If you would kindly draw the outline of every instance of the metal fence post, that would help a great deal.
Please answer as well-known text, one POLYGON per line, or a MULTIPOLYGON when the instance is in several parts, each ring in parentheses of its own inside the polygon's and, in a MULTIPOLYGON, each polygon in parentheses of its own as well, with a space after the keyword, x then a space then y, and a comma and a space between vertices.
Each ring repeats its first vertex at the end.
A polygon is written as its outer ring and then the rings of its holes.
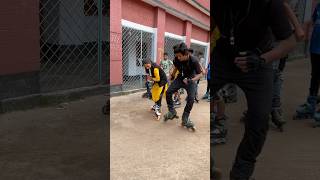
POLYGON ((102 83, 102 15, 103 17, 102 10, 102 0, 98 0, 98 69, 99 79, 99 83, 102 83))
MULTIPOLYGON (((143 60, 143 33, 144 32, 140 31, 140 57, 139 61, 140 61, 139 65, 141 65, 143 60)), ((139 75, 140 73, 140 87, 143 87, 142 77, 142 73, 140 71, 139 75)))

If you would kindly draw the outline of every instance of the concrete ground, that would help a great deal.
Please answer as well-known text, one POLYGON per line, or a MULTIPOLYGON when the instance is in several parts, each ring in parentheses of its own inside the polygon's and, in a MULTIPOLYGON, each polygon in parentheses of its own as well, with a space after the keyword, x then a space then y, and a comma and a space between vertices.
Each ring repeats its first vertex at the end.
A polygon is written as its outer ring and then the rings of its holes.
POLYGON ((105 96, 97 96, 78 101, 65 104, 59 108, 55 107, 34 109, 32 110, 9 113, 0 115, 0 179, 3 180, 107 180, 107 166, 109 165, 107 161, 107 135, 106 116, 102 115, 101 108, 105 100, 105 96))
MULTIPOLYGON (((258 159, 256 169, 254 176, 257 180, 320 180, 320 143, 319 139, 320 135, 320 128, 316 129, 312 128, 312 120, 304 120, 298 121, 292 120, 296 107, 300 104, 304 102, 308 93, 310 70, 310 66, 308 60, 297 60, 288 63, 285 70, 284 79, 283 108, 285 118, 288 122, 285 128, 285 132, 281 133, 277 131, 271 126, 264 149, 258 159)), ((227 106, 227 114, 230 118, 228 121, 229 130, 228 141, 226 145, 222 145, 215 148, 216 154, 216 165, 220 167, 223 170, 224 176, 223 180, 228 180, 228 174, 235 156, 236 149, 241 139, 244 127, 239 121, 243 111, 246 107, 244 96, 241 94, 238 103, 227 106)))
MULTIPOLYGON (((209 179, 209 140, 209 124, 209 103, 201 100, 199 104, 195 103, 191 114, 191 118, 197 126, 197 132, 190 132, 186 129, 179 127, 181 120, 164 123, 161 117, 161 121, 156 121, 150 109, 154 102, 141 98, 142 93, 137 93, 126 96, 111 98, 111 136, 110 140, 111 160, 111 180, 204 180, 209 179)), ((206 85, 206 81, 202 81, 199 92, 201 97, 205 91, 206 85)), ((183 102, 183 106, 176 110, 181 117, 185 102, 183 102)), ((165 100, 163 98, 163 114, 167 112, 165 100)))

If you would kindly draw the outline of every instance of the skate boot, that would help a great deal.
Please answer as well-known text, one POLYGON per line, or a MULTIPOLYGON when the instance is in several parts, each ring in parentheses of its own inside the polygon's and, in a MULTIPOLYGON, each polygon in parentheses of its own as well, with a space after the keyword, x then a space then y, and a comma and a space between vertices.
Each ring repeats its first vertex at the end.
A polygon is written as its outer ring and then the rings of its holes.
POLYGON ((160 120, 161 114, 161 107, 157 105, 156 105, 154 110, 157 120, 160 120))
POLYGON ((233 84, 228 84, 224 86, 221 90, 221 92, 222 96, 227 104, 232 103, 236 103, 237 101, 237 87, 233 84))
POLYGON ((174 107, 177 108, 181 106, 181 103, 179 99, 177 97, 174 101, 174 107))
POLYGON ((194 132, 196 129, 194 124, 190 119, 188 116, 189 115, 183 114, 182 119, 182 121, 181 126, 187 128, 188 130, 192 130, 194 132))
POLYGON ((292 118, 295 120, 306 119, 313 118, 315 111, 317 101, 317 97, 315 96, 309 96, 307 99, 307 103, 304 104, 299 106, 296 111, 296 115, 292 118))
POLYGON ((177 115, 177 113, 174 109, 171 113, 170 110, 168 113, 164 115, 164 122, 167 122, 169 120, 173 120, 175 118, 179 118, 177 115))
POLYGON ((314 117, 315 123, 313 127, 316 128, 316 127, 320 127, 320 110, 318 110, 314 115, 314 117))
POLYGON ((210 127, 211 127, 210 132, 210 140, 213 145, 225 144, 226 142, 227 130, 225 127, 226 120, 226 116, 223 117, 218 119, 215 114, 216 113, 211 113, 210 115, 211 120, 210 127))
POLYGON ((180 94, 184 94, 184 89, 180 89, 179 92, 180 94))
POLYGON ((155 110, 157 106, 156 104, 152 106, 150 110, 156 111, 155 110))
POLYGON ((283 126, 286 122, 283 118, 281 109, 274 109, 271 113, 271 120, 274 125, 278 128, 280 132, 283 132, 283 126))

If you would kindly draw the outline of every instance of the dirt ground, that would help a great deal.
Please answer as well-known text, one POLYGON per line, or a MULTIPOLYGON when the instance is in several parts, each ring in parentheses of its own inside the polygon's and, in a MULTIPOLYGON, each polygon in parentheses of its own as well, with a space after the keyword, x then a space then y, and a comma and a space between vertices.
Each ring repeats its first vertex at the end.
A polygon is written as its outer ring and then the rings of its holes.
MULTIPOLYGON (((108 135, 109 129, 106 125, 106 117, 102 115, 101 108, 105 101, 105 96, 96 96, 65 104, 65 109, 58 109, 54 107, 15 112, 0 115, 0 180, 103 180, 108 179, 108 135)), ((141 98, 141 93, 111 98, 110 144, 111 158, 111 180, 209 180, 209 104, 205 101, 195 104, 191 116, 197 127, 197 132, 193 133, 181 128, 175 120, 166 123, 155 121, 149 109, 153 103, 149 100, 141 98)), ((296 60, 287 64, 285 76, 283 107, 286 118, 288 122, 284 133, 277 132, 271 126, 265 147, 258 160, 254 176, 259 180, 320 180, 320 128, 316 129, 311 127, 312 120, 294 121, 292 117, 296 107, 305 101, 309 83, 309 64, 304 60, 296 60)), ((216 163, 223 171, 225 180, 230 169, 235 153, 243 132, 243 125, 238 121, 245 107, 245 99, 241 94, 238 103, 229 105, 227 109, 229 133, 227 145, 216 147, 216 163)), ((202 96, 205 88, 205 80, 200 91, 202 96)), ((166 112, 165 101, 163 101, 163 111, 166 112)), ((183 108, 178 108, 179 116, 183 108)))
MULTIPOLYGON (((296 107, 305 101, 308 92, 310 73, 310 68, 308 60, 297 60, 292 62, 287 63, 284 76, 283 109, 285 118, 287 121, 285 128, 285 132, 281 133, 275 130, 273 126, 270 126, 269 134, 263 151, 259 157, 254 175, 257 180, 320 180, 320 143, 319 139, 320 135, 320 128, 316 129, 312 128, 312 120, 304 120, 298 121, 292 120, 296 107)), ((228 141, 226 145, 215 147, 217 164, 224 172, 224 180, 228 180, 228 174, 235 156, 237 146, 239 145, 243 132, 243 126, 239 121, 243 111, 246 107, 246 103, 243 94, 239 99, 238 103, 227 106, 227 114, 229 117, 228 124, 229 130, 228 141)))
POLYGON ((65 109, 59 109, 55 107, 34 109, 32 110, 16 112, 0 115, 0 180, 103 180, 107 179, 107 170, 108 165, 107 156, 107 135, 106 116, 102 115, 101 108, 105 100, 105 96, 97 96, 74 102, 64 104, 65 109))
MULTIPOLYGON (((153 105, 152 101, 141 98, 142 93, 137 93, 126 96, 111 98, 111 137, 110 141, 111 159, 111 180, 204 180, 209 179, 209 135, 210 126, 209 117, 209 103, 203 100, 198 104, 195 103, 190 117, 194 122, 197 128, 197 132, 191 132, 179 126, 181 119, 179 119, 165 123, 161 120, 156 122, 149 108, 153 105)), ((202 81, 199 92, 201 96, 205 93, 206 81, 202 81)), ((165 99, 163 99, 162 115, 167 112, 165 99)), ((179 115, 181 116, 185 103, 183 100, 183 106, 177 109, 179 115)))

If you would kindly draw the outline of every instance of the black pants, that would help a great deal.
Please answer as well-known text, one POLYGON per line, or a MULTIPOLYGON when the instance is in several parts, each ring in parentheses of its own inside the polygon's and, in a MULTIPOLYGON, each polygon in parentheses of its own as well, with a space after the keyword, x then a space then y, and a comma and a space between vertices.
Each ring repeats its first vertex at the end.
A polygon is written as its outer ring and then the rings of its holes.
POLYGON ((181 88, 182 88, 186 89, 187 93, 187 101, 186 105, 184 109, 183 117, 189 117, 189 115, 192 109, 194 103, 196 92, 197 86, 196 82, 189 83, 187 86, 185 83, 184 83, 182 78, 176 78, 170 85, 166 93, 166 99, 168 107, 168 109, 170 112, 174 111, 173 99, 172 98, 173 94, 179 90, 181 88))
MULTIPOLYGON (((231 71, 227 74, 226 69, 220 67, 213 69, 213 76, 211 88, 211 95, 214 96, 218 90, 228 83, 233 83, 239 86, 244 92, 246 96, 248 109, 247 120, 245 123, 245 132, 238 148, 237 153, 231 173, 231 176, 237 178, 249 178, 253 173, 256 160, 262 149, 267 136, 268 126, 268 117, 271 110, 272 96, 272 81, 273 83, 272 67, 268 66, 254 73, 243 73, 239 71, 231 71)), ((212 145, 211 151, 214 150, 212 145)))
POLYGON ((311 79, 309 93, 310 96, 317 96, 319 91, 320 77, 320 54, 313 54, 312 52, 311 57, 311 64, 312 68, 311 73, 311 79))

